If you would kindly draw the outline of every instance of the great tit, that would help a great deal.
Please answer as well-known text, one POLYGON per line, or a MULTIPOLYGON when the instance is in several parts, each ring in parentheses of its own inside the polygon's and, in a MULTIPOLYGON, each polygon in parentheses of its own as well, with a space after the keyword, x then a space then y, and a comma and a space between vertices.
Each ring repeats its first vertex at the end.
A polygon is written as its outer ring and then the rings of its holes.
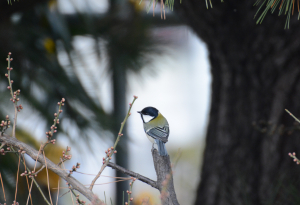
POLYGON ((159 155, 163 156, 167 156, 168 154, 166 149, 165 144, 168 140, 169 132, 169 125, 166 119, 156 108, 152 107, 147 107, 142 110, 143 111, 138 111, 138 114, 139 112, 143 121, 143 125, 145 133, 148 138, 153 144, 154 147, 154 143, 157 144, 158 148, 159 155))

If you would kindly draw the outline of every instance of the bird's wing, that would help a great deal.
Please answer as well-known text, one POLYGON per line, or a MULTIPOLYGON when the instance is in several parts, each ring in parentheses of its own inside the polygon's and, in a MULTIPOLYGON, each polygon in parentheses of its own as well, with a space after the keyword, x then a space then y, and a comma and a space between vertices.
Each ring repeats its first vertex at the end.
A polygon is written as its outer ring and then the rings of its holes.
POLYGON ((156 127, 155 127, 147 130, 146 133, 147 134, 155 139, 158 139, 166 143, 168 141, 169 131, 169 127, 166 126, 162 127, 158 127, 160 126, 156 127))

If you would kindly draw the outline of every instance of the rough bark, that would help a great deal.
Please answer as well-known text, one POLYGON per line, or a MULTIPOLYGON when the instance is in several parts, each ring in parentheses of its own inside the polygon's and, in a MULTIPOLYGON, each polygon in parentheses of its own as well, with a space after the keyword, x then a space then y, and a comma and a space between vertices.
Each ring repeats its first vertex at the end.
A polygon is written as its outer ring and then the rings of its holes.
POLYGON ((180 15, 184 16, 186 21, 207 45, 209 52, 209 59, 211 64, 212 84, 212 92, 209 124, 207 132, 203 166, 195 204, 207 205, 248 204, 299 204, 300 176, 300 170, 288 156, 288 152, 296 151, 300 149, 298 128, 293 127, 293 119, 284 111, 285 107, 293 112, 296 116, 300 115, 299 97, 300 93, 299 69, 300 61, 300 22, 292 18, 290 30, 284 30, 285 17, 268 14, 261 26, 256 24, 253 18, 257 8, 252 6, 255 1, 243 1, 225 0, 223 4, 218 1, 213 2, 214 9, 206 9, 204 0, 183 0, 181 5, 175 3, 175 7, 180 15))
POLYGON ((154 165, 157 177, 157 185, 159 190, 161 194, 161 199, 162 205, 179 205, 176 195, 176 194, 173 181, 173 176, 170 159, 169 155, 165 156, 161 156, 159 155, 157 150, 156 149, 152 149, 152 153, 154 165))

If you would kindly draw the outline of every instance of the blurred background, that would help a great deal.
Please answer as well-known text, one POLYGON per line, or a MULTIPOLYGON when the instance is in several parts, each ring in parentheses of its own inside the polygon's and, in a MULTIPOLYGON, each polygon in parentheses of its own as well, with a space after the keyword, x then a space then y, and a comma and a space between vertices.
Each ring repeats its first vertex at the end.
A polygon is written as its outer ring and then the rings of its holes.
MULTIPOLYGON (((1 42, 0 55, 1 59, 0 79, 1 105, 0 115, 2 120, 8 113, 12 121, 13 109, 7 89, 7 80, 4 76, 7 67, 5 59, 8 52, 12 52, 14 89, 21 89, 21 103, 25 109, 18 115, 17 138, 38 148, 40 143, 46 140, 45 133, 53 123, 53 113, 57 111, 57 103, 62 97, 66 98, 58 134, 55 136, 57 144, 46 147, 46 154, 53 162, 58 162, 63 150, 68 146, 72 147, 72 159, 64 164, 68 170, 78 162, 81 163, 80 173, 73 173, 74 177, 84 184, 89 184, 100 169, 105 149, 113 145, 116 135, 129 107, 134 95, 138 96, 126 125, 126 128, 117 148, 118 152, 113 162, 156 181, 151 152, 152 145, 145 136, 141 120, 137 112, 148 106, 156 107, 168 120, 170 125, 170 134, 169 141, 166 145, 172 162, 178 161, 174 168, 175 187, 179 202, 186 205, 193 204, 200 177, 200 171, 210 99, 210 87, 211 79, 209 71, 208 54, 206 46, 174 13, 166 9, 166 20, 161 20, 161 7, 157 5, 153 15, 152 10, 147 14, 149 2, 130 1, 62 0, 41 1, 28 0, 20 2, 14 2, 8 6, 6 1, 1 3, 0 36, 1 42)), ((101 199, 112 200, 114 204, 121 204, 123 191, 127 191, 129 181, 115 183, 114 176, 124 176, 107 167, 93 190, 101 199)), ((12 203, 14 195, 17 164, 17 158, 12 155, 0 156, 0 171, 4 180, 7 202, 12 203)), ((150 204, 160 204, 159 192, 148 185, 138 181, 133 186, 134 204, 141 204, 143 200, 149 200, 150 204)), ((21 203, 27 200, 26 180, 20 178, 17 201, 21 203)), ((59 189, 59 204, 72 204, 71 193, 63 195, 68 189, 59 189)), ((46 194, 47 193, 46 172, 41 172, 37 179, 46 194)), ((51 173, 52 196, 56 199, 58 178, 51 173)), ((34 204, 43 200, 34 187, 34 204)), ((33 161, 26 157, 28 164, 34 166, 33 161)), ((0 203, 5 201, 0 192, 0 203)), ((62 188, 66 184, 61 182, 62 188)))

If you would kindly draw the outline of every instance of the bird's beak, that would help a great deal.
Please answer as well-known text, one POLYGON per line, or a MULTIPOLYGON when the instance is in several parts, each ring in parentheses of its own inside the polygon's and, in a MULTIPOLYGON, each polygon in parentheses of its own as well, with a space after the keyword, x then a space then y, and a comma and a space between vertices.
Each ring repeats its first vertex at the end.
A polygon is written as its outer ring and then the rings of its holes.
POLYGON ((141 111, 137 111, 137 113, 141 113, 141 111))

